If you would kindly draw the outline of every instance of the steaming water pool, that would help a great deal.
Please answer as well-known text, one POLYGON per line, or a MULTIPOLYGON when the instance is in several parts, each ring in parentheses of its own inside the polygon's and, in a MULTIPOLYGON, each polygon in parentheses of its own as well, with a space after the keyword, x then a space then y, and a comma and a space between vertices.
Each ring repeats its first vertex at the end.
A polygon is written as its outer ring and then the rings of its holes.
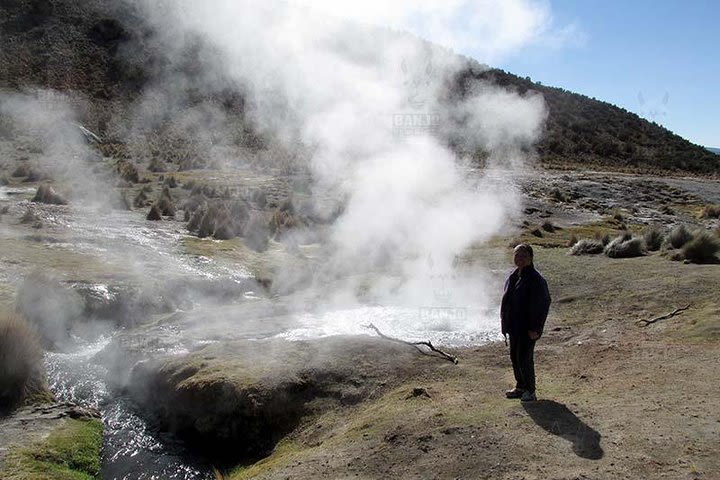
POLYGON ((377 306, 360 306, 353 308, 335 310, 317 313, 304 313, 295 316, 297 325, 277 334, 276 337, 291 340, 299 340, 338 335, 375 335, 367 326, 370 322, 386 335, 409 341, 431 340, 434 344, 457 347, 477 345, 498 339, 496 312, 491 310, 463 307, 399 307, 377 306))

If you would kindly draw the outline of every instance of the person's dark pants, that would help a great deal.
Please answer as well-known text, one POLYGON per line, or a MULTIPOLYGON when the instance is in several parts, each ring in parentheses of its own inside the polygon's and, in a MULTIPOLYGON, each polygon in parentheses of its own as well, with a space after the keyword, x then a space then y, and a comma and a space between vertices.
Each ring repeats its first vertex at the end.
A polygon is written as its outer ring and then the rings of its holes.
POLYGON ((530 339, 527 333, 523 335, 510 335, 510 353, 514 374, 516 381, 516 388, 532 392, 535 392, 534 348, 536 341, 530 339))

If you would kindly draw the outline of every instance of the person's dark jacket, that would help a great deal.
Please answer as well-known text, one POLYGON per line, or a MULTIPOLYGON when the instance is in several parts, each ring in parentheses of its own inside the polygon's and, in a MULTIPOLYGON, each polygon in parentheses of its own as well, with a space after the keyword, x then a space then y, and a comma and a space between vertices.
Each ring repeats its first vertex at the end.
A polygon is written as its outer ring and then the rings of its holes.
POLYGON ((548 315, 551 299, 546 281, 532 264, 523 268, 521 275, 518 268, 506 279, 501 305, 501 329, 503 334, 520 335, 527 335, 527 331, 534 331, 541 335, 548 315))

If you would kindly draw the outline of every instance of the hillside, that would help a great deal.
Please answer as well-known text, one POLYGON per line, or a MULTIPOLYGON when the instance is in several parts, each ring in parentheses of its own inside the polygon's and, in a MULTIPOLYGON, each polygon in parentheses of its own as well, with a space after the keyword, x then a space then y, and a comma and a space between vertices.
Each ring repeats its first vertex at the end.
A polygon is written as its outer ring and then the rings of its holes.
POLYGON ((697 173, 716 173, 720 171, 720 162, 703 147, 694 144, 653 122, 648 121, 631 112, 611 104, 562 89, 543 85, 498 69, 489 69, 475 64, 459 74, 456 80, 459 91, 469 91, 473 83, 480 80, 514 89, 521 93, 536 91, 543 95, 549 111, 545 134, 537 146, 537 151, 543 164, 552 167, 582 167, 656 172, 661 171, 683 171, 697 173))
POLYGON ((708 150, 716 154, 720 154, 720 148, 706 147, 707 149, 708 150))
MULTIPOLYGON (((0 4, 0 89, 21 90, 34 87, 48 88, 64 92, 80 92, 91 99, 90 104, 83 104, 83 123, 102 137, 118 144, 123 156, 131 157, 129 142, 139 140, 127 138, 128 125, 123 122, 130 104, 149 86, 162 91, 162 78, 180 73, 187 85, 184 106, 190 109, 210 102, 237 117, 241 127, 232 130, 239 133, 230 141, 233 145, 253 148, 266 146, 267 140, 243 119, 244 95, 228 82, 226 88, 214 78, 212 92, 203 85, 204 63, 214 50, 200 47, 203 41, 190 42, 182 64, 170 64, 164 52, 169 46, 162 43, 131 8, 89 0, 70 2, 59 0, 13 0, 0 4)), ((715 155, 658 125, 616 106, 557 88, 545 86, 497 69, 490 69, 468 60, 468 66, 456 76, 454 88, 462 95, 478 82, 487 82, 517 90, 522 93, 533 90, 543 94, 549 110, 545 133, 537 146, 537 153, 544 166, 565 168, 616 169, 626 171, 664 172, 678 171, 702 174, 720 173, 720 163, 715 155)), ((165 118, 156 132, 144 132, 172 145, 193 143, 184 132, 174 131, 170 119, 165 118)), ((170 160, 184 157, 188 155, 169 155, 170 160)), ((192 167, 204 166, 204 161, 198 160, 192 167)), ((140 139, 145 144, 151 140, 140 139)))

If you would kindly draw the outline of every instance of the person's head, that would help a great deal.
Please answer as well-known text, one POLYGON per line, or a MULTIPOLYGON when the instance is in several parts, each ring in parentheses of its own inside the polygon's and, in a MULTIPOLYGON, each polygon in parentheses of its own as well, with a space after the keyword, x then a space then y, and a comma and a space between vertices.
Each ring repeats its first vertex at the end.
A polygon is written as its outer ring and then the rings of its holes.
POLYGON ((533 263, 533 250, 531 246, 527 244, 518 244, 514 249, 514 263, 517 267, 521 269, 533 263))

